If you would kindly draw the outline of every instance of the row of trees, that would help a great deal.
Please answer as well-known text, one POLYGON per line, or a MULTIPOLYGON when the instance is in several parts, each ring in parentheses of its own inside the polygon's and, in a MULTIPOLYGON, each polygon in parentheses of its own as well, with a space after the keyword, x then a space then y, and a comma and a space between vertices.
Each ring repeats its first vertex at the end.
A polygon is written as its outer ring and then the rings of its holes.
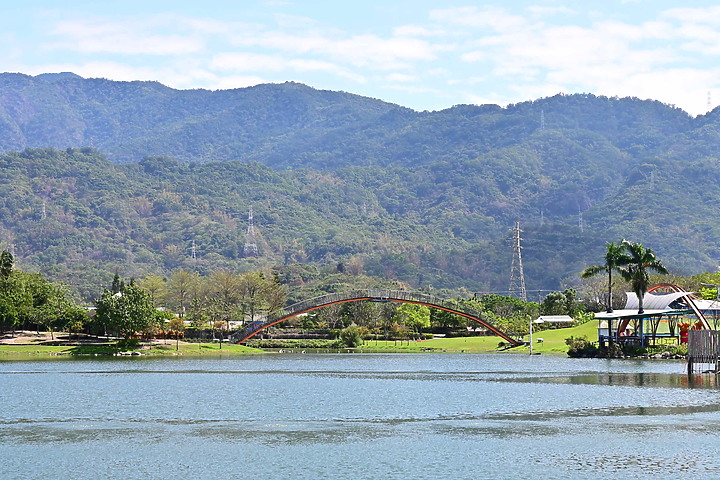
MULTIPOLYGON (((286 293, 277 276, 254 272, 238 274, 227 270, 219 270, 204 276, 189 270, 177 269, 167 277, 152 275, 126 283, 116 274, 111 286, 105 290, 96 301, 96 316, 89 319, 84 310, 75 304, 61 285, 46 282, 40 275, 16 271, 13 267, 13 256, 5 250, 0 256, 0 319, 3 329, 31 325, 52 331, 58 328, 74 331, 83 330, 128 337, 137 333, 149 333, 155 330, 179 329, 187 322, 197 328, 227 330, 255 320, 283 307, 286 302, 286 293)), ((351 303, 324 308, 297 320, 295 325, 304 328, 344 329, 352 325, 374 334, 416 336, 431 330, 462 331, 478 325, 462 317, 440 310, 406 304, 351 303)), ((527 332, 528 320, 540 314, 567 314, 574 316, 584 313, 585 307, 578 299, 574 289, 551 293, 540 304, 497 295, 487 295, 456 301, 480 312, 483 318, 511 335, 521 336, 527 332)), ((650 282, 649 271, 666 274, 667 270, 651 250, 637 243, 624 240, 618 243, 608 243, 605 264, 586 268, 581 275, 587 279, 605 271, 608 275, 608 311, 612 308, 613 273, 617 272, 629 283, 638 296, 642 313, 642 298, 650 282)))
POLYGON ((96 322, 106 330, 121 336, 128 336, 140 332, 148 332, 154 329, 166 330, 170 326, 166 323, 176 317, 175 329, 182 328, 186 321, 196 328, 209 328, 229 330, 232 322, 240 324, 270 313, 283 307, 285 302, 284 288, 274 280, 269 280, 261 273, 254 272, 238 274, 225 270, 219 270, 206 277, 184 269, 177 269, 167 278, 155 275, 151 275, 127 284, 116 274, 110 288, 105 290, 97 301, 96 322))
MULTIPOLYGON (((312 312, 298 321, 297 327, 308 329, 344 329, 354 325, 360 328, 360 333, 366 338, 418 338, 424 333, 433 332, 454 335, 470 335, 478 333, 482 330, 480 324, 468 318, 442 310, 419 305, 390 302, 381 303, 365 302, 353 302, 323 308, 312 312)), ((527 334, 529 327, 529 319, 537 317, 541 312, 545 313, 545 306, 534 302, 526 302, 516 298, 492 294, 488 294, 471 298, 448 301, 448 307, 454 303, 459 310, 468 307, 479 313, 482 318, 510 335, 519 336, 527 334)), ((584 310, 575 302, 574 307, 579 311, 584 310)), ((568 313, 567 309, 563 309, 561 313, 568 313)))
POLYGON ((18 328, 41 328, 52 333, 57 329, 62 329, 72 332, 80 331, 84 327, 86 318, 85 310, 78 306, 73 302, 67 289, 61 285, 46 281, 40 274, 23 272, 15 269, 13 255, 4 249, 0 254, 0 330, 14 330, 18 328))

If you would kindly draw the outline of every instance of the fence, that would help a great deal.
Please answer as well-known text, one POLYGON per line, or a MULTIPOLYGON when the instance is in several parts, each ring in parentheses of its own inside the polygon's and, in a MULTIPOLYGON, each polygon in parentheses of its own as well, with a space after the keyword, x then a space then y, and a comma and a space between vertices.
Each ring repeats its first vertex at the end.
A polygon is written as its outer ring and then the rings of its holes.
POLYGON ((720 331, 708 330, 690 330, 688 333, 688 374, 697 373, 719 373, 720 367, 720 331), (714 364, 714 370, 708 370, 705 366, 708 364, 714 364))

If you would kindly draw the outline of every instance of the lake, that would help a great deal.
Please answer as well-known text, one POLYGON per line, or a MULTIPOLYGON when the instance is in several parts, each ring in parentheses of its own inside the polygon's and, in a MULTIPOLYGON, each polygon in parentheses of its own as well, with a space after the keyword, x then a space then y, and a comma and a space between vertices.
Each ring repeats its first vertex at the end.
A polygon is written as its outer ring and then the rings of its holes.
POLYGON ((714 376, 694 376, 690 382, 680 361, 571 359, 546 355, 429 354, 280 354, 223 358, 121 359, 0 362, 0 479, 104 478, 162 478, 357 479, 608 478, 720 478, 720 392, 714 376))

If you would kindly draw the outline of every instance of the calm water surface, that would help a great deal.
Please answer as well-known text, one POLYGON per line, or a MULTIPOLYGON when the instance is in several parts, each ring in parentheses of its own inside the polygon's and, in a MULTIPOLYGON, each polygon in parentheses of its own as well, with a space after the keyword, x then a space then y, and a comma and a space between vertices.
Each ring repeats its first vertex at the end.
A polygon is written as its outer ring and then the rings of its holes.
POLYGON ((720 391, 713 376, 695 377, 698 382, 688 382, 682 362, 601 360, 581 360, 542 356, 449 354, 282 355, 218 358, 72 360, 31 362, 0 362, 0 479, 181 478, 340 479, 623 478, 720 479, 720 391))

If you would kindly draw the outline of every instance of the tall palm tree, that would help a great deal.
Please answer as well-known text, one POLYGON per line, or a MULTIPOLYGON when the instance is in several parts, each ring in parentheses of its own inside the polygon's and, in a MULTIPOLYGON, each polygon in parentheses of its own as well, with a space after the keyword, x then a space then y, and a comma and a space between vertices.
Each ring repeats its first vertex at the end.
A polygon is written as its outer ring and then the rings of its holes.
POLYGON ((650 248, 645 248, 642 244, 633 242, 626 240, 622 240, 622 246, 626 254, 629 259, 622 264, 619 270, 623 278, 630 283, 633 291, 638 297, 639 305, 638 314, 644 314, 643 303, 644 295, 647 291, 649 284, 649 275, 648 271, 653 271, 662 274, 669 273, 665 267, 650 248))
POLYGON ((624 245, 611 242, 606 242, 605 265, 594 265, 586 268, 581 274, 581 278, 589 278, 597 275, 602 272, 607 273, 608 277, 607 313, 613 313, 612 302, 612 272, 619 269, 622 265, 629 261, 629 257, 625 253, 624 245))

